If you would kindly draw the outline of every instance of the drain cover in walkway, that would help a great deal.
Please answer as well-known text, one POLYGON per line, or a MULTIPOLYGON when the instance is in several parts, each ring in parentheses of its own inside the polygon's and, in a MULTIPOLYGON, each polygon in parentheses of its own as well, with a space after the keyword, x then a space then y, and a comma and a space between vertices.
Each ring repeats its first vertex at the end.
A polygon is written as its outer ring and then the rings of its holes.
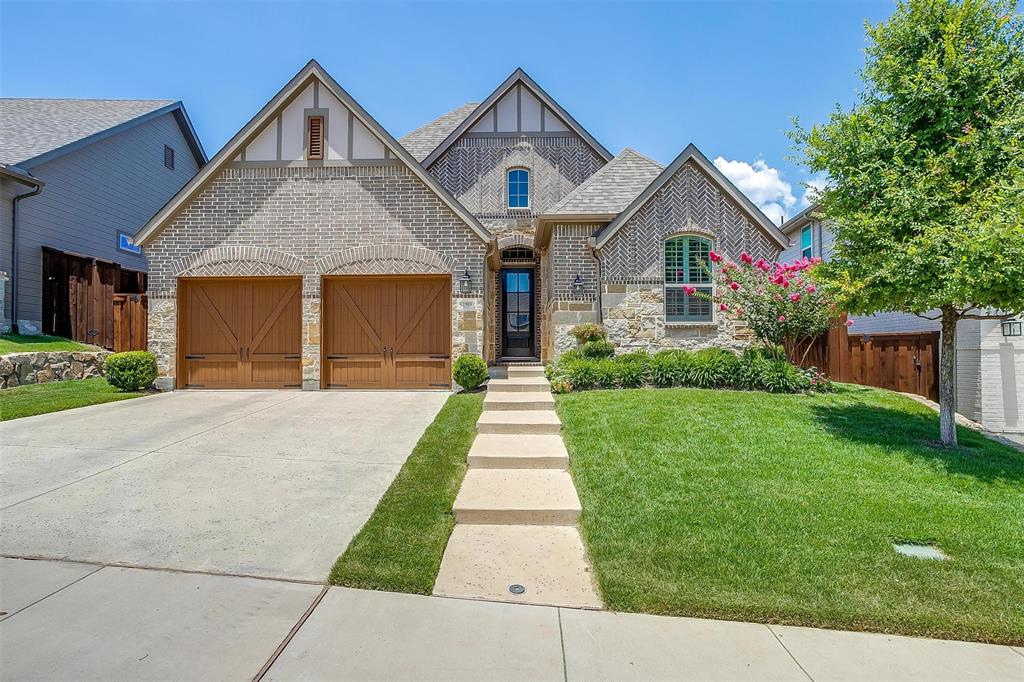
POLYGON ((935 545, 894 542, 893 546, 896 552, 906 556, 924 559, 939 560, 945 560, 949 558, 935 545))

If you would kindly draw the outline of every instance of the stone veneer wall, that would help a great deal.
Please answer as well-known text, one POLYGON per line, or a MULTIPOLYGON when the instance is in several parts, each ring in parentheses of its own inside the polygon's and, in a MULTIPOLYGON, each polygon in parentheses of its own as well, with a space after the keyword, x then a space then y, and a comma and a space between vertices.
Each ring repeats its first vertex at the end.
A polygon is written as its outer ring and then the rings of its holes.
POLYGON ((11 388, 15 386, 81 379, 102 376, 105 358, 112 353, 106 351, 59 351, 55 352, 40 352, 18 353, 0 356, 0 389, 11 388))
POLYGON ((149 349, 157 354, 160 377, 157 387, 172 388, 175 369, 177 277, 182 276, 303 276, 303 383, 306 388, 319 388, 320 358, 320 285, 323 274, 452 274, 452 354, 483 353, 482 322, 486 243, 404 165, 384 162, 372 165, 311 167, 228 167, 221 171, 145 248, 149 263, 149 349), (458 279, 468 268, 476 289, 468 294, 460 294, 458 279))

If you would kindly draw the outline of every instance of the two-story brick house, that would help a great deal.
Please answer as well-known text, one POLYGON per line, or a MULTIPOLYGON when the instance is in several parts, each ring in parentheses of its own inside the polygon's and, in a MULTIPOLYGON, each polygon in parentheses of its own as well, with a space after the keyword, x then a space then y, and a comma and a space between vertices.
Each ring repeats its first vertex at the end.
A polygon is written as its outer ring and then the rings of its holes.
POLYGON ((150 346, 158 354, 163 385, 210 387, 248 386, 326 388, 449 387, 452 358, 473 352, 493 363, 551 358, 569 346, 569 329, 582 321, 602 321, 623 349, 744 344, 731 322, 717 316, 705 299, 688 296, 683 287, 712 288, 698 262, 713 248, 736 258, 742 250, 773 260, 787 243, 783 234, 691 144, 667 168, 627 148, 615 157, 522 70, 517 70, 480 103, 463 105, 397 140, 312 60, 136 235, 150 259, 150 346))

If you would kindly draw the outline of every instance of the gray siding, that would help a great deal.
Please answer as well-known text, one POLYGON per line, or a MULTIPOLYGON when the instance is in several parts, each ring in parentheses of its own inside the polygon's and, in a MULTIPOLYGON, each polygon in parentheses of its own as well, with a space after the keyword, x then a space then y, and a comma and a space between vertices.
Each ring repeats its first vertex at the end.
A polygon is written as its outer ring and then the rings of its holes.
MULTIPOLYGON (((172 112, 32 168, 32 173, 47 183, 41 194, 21 202, 19 209, 19 318, 39 326, 41 318, 42 261, 41 246, 47 246, 116 262, 129 269, 146 270, 146 258, 117 249, 117 232, 133 234, 197 172, 198 165, 172 112), (168 170, 163 164, 165 143, 175 149, 175 170, 168 170)), ((5 214, 4 238, 9 240, 9 215, 5 214)), ((4 203, 10 204, 5 186, 4 203)))

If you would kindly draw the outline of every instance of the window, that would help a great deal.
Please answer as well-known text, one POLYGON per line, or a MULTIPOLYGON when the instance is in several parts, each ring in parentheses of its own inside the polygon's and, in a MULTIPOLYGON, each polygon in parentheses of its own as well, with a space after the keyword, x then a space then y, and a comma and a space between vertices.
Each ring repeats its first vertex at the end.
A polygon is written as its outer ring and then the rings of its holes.
POLYGON ((118 232, 117 237, 117 248, 128 253, 139 254, 142 252, 141 247, 135 244, 131 235, 122 232, 118 232))
POLYGON ((310 116, 308 119, 307 130, 308 134, 307 147, 307 159, 312 160, 322 160, 324 157, 324 116, 310 116))
POLYGON ((174 149, 167 145, 164 145, 164 163, 165 167, 173 171, 175 167, 175 153, 174 149))
POLYGON ((529 171, 525 169, 512 169, 508 171, 508 208, 529 208, 529 171))
POLYGON ((712 278, 707 269, 710 265, 711 241, 702 238, 691 236, 682 236, 669 239, 665 244, 665 298, 666 318, 668 322, 713 322, 712 304, 710 300, 699 297, 699 295, 712 296, 712 278), (692 295, 686 293, 685 287, 694 287, 697 291, 692 295))
POLYGON ((811 258, 813 253, 813 235, 811 226, 805 226, 801 232, 801 256, 807 258, 811 258))

